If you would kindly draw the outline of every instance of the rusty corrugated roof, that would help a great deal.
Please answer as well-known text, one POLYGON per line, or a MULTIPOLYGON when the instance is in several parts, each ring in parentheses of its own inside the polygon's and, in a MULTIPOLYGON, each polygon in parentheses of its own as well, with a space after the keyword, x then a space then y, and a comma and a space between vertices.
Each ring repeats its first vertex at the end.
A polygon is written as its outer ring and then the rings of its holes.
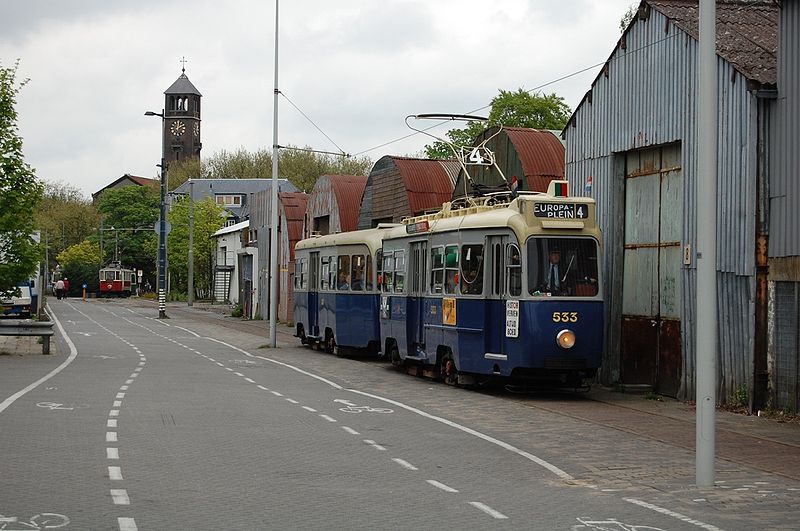
MULTIPOLYGON (((778 17, 779 13, 778 3, 773 0, 717 0, 716 7, 717 54, 730 63, 747 78, 766 84, 776 84, 777 80, 778 17)), ((644 0, 648 4, 668 18, 679 28, 698 40, 699 9, 697 0, 644 0)))
POLYGON ((345 232, 356 230, 358 223, 358 217, 363 193, 367 183, 368 176, 348 175, 328 175, 332 189, 337 201, 340 226, 340 231, 345 232))
MULTIPOLYGON (((565 151, 563 143, 551 131, 526 128, 504 127, 503 129, 514 146, 523 168, 526 182, 526 189, 533 191, 546 191, 551 180, 556 179, 563 179, 565 172, 565 151)), ((510 179, 510 175, 505 176, 510 179)))
POLYGON ((285 229, 288 236, 290 252, 290 260, 293 260, 294 243, 304 238, 303 232, 308 194, 300 192, 281 192, 279 195, 279 201, 282 206, 285 213, 286 221, 285 229))
POLYGON ((409 208, 412 215, 434 208, 440 208, 443 203, 450 201, 453 189, 453 182, 444 165, 448 161, 399 157, 391 156, 404 182, 408 198, 409 208))

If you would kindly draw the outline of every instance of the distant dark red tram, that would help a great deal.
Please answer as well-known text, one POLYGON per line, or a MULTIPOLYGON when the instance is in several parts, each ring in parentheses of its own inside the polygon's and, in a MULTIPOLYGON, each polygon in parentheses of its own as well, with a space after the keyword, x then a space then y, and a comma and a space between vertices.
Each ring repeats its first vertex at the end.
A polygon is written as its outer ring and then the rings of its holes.
POLYGON ((131 294, 134 271, 124 267, 118 262, 111 262, 110 264, 99 271, 99 288, 101 297, 129 297, 131 294))

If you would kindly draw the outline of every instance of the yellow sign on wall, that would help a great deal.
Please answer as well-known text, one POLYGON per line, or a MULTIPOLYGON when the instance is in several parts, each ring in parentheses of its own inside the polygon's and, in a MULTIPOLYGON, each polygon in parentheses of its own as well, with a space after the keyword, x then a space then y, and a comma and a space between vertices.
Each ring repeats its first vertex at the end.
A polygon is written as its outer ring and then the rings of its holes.
POLYGON ((442 298, 442 317, 444 325, 449 325, 456 326, 456 298, 442 298))

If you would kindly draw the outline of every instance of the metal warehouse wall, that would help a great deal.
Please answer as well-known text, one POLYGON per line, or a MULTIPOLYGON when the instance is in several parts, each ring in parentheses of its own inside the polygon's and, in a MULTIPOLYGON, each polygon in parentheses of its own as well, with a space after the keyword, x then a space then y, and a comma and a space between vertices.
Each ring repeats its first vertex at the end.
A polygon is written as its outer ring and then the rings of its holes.
MULTIPOLYGON (((681 142, 682 170, 684 176, 682 242, 696 249, 696 220, 697 146, 696 141, 697 41, 676 27, 654 8, 647 20, 636 20, 623 37, 625 46, 618 45, 564 132, 566 143, 566 173, 573 190, 584 190, 590 175, 600 226, 604 233, 604 253, 606 313, 603 378, 607 382, 618 381, 620 374, 620 326, 622 306, 623 237, 625 208, 624 152, 674 142, 681 142)), ((718 282, 720 399, 730 397, 738 386, 752 387, 755 284, 755 221, 757 101, 746 89, 746 79, 718 57, 719 129, 717 193, 718 197, 718 282)), ((686 398, 694 396, 695 352, 695 262, 683 267, 682 308, 682 369, 680 397, 686 398)))
POLYGON ((770 179, 770 238, 769 253, 770 257, 800 256, 800 152, 797 148, 800 144, 800 70, 800 0, 786 0, 782 5, 779 29, 778 99, 776 103, 775 126, 776 133, 772 151, 772 173, 770 179))

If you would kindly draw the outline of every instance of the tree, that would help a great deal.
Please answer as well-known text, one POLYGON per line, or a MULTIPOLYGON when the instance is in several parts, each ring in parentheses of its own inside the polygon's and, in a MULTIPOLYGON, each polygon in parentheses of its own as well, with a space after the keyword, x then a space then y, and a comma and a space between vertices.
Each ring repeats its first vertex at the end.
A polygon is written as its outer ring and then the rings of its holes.
POLYGON ((99 278, 98 272, 102 264, 100 248, 99 244, 85 240, 77 244, 71 246, 57 255, 57 260, 62 266, 62 276, 70 279, 70 292, 78 293, 82 285, 86 284, 89 291, 98 291, 99 278))
MULTIPOLYGON (((455 146, 471 146, 476 136, 487 127, 495 125, 540 129, 561 130, 566 124, 571 114, 571 110, 562 97, 555 94, 543 95, 528 92, 521 88, 514 92, 502 90, 493 98, 487 124, 479 122, 470 122, 462 129, 452 129, 445 134, 455 146)), ((447 143, 442 141, 437 141, 425 147, 425 154, 431 159, 453 158, 453 151, 447 143)))
MULTIPOLYGON (((225 224, 224 207, 217 205, 212 198, 206 198, 201 201, 194 201, 194 234, 193 238, 194 248, 194 285, 201 293, 205 291, 210 292, 212 277, 212 261, 215 249, 215 240, 210 237, 225 224)), ((189 198, 182 198, 173 203, 167 217, 172 227, 168 240, 167 250, 170 273, 172 280, 172 290, 182 293, 187 293, 188 285, 189 198)))
POLYGON ((41 258, 41 249, 34 239, 36 207, 41 200, 43 188, 41 183, 36 178, 34 170, 25 162, 22 150, 22 140, 18 133, 16 105, 16 96, 25 82, 17 85, 16 80, 17 64, 10 68, 5 68, 0 63, 0 292, 5 293, 15 291, 15 286, 31 276, 41 258))
MULTIPOLYGON (((103 216, 103 263, 117 257, 126 266, 151 272, 155 270, 156 261, 157 235, 154 231, 155 224, 159 217, 160 207, 160 196, 157 190, 144 186, 129 186, 105 191, 98 200, 97 209, 103 216)), ((94 234, 89 240, 97 241, 98 237, 94 234)))
MULTIPOLYGON (((234 152, 223 150, 214 154, 211 158, 201 161, 193 159, 184 162, 174 163, 169 167, 168 175, 169 187, 172 190, 190 178, 234 179, 265 178, 272 178, 272 152, 264 148, 252 153, 241 147, 234 152)), ((367 175, 372 166, 372 161, 367 157, 346 157, 310 152, 308 148, 299 149, 288 145, 279 152, 279 172, 281 178, 286 178, 301 190, 310 192, 319 176, 327 174, 342 174, 367 175)))
POLYGON ((621 33, 624 33, 630 23, 636 15, 638 10, 638 3, 633 3, 635 4, 631 4, 621 18, 619 27, 621 33))
MULTIPOLYGON (((84 198, 79 190, 71 185, 60 182, 53 182, 45 181, 43 199, 36 214, 38 227, 42 234, 42 243, 47 245, 50 251, 48 258, 53 261, 58 254, 70 246, 79 243, 95 232, 100 225, 100 214, 88 199, 84 198)), ((50 263, 46 268, 50 270, 50 263)))

